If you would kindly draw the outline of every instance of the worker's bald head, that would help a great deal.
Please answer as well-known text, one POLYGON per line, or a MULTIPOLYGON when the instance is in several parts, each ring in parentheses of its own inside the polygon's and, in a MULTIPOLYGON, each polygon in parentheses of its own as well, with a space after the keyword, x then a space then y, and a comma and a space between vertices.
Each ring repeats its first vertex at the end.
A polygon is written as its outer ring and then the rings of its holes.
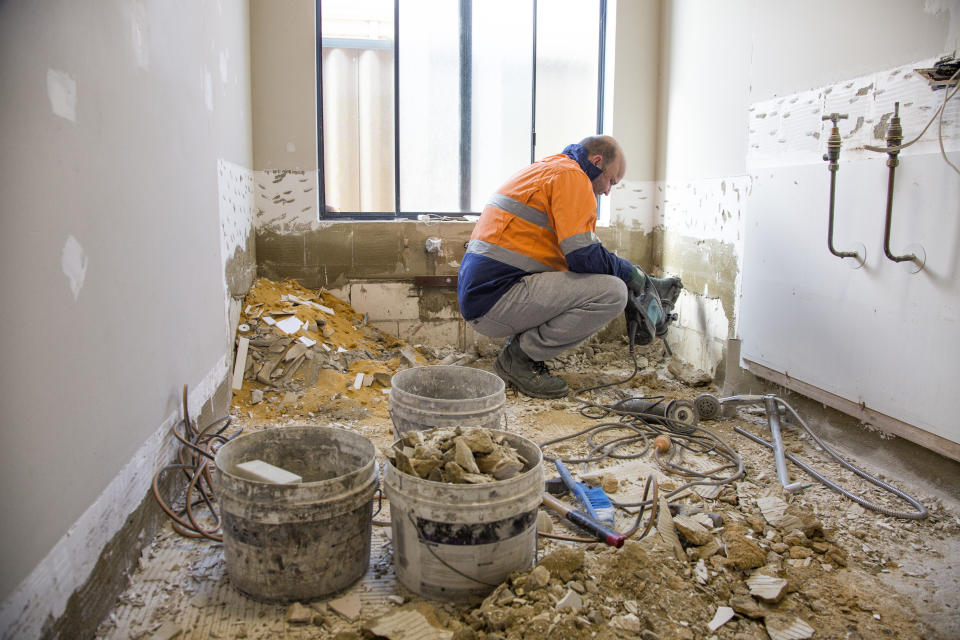
POLYGON ((602 157, 605 164, 609 164, 615 161, 618 157, 622 157, 622 150, 619 144, 613 137, 605 135, 588 136, 578 143, 586 149, 589 157, 599 154, 602 157))
POLYGON ((626 162, 620 146, 613 137, 602 135, 586 137, 578 143, 585 148, 589 161, 604 172, 592 181, 593 190, 596 195, 608 195, 611 188, 622 180, 625 173, 626 162))

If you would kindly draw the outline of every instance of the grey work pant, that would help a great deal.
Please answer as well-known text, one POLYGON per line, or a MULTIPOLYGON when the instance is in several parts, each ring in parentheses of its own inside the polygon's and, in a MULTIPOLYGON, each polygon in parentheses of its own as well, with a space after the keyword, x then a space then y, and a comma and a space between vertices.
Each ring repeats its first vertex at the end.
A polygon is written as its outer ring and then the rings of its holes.
POLYGON ((472 328, 482 335, 495 338, 515 336, 522 351, 533 360, 540 361, 548 360, 579 344, 603 327, 625 309, 628 290, 623 280, 612 275, 565 272, 544 272, 525 276, 508 290, 484 316, 470 321, 472 328))

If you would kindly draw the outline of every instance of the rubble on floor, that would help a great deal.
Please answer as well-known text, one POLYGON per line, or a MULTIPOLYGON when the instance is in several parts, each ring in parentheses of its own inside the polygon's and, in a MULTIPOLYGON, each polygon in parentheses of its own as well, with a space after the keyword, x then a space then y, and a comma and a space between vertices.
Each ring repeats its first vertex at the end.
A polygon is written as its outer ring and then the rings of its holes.
MULTIPOLYGON (((720 487, 698 486, 665 500, 654 529, 640 540, 629 539, 621 549, 540 537, 537 566, 511 575, 481 602, 462 604, 428 601, 405 589, 395 578, 389 527, 374 526, 369 573, 358 583, 334 599, 277 606, 251 601, 231 587, 223 564, 222 545, 180 538, 166 528, 147 549, 130 586, 96 636, 102 638, 266 638, 511 640, 554 638, 566 640, 669 639, 748 640, 822 638, 957 638, 960 597, 960 518, 931 496, 918 496, 931 511, 926 521, 903 521, 866 510, 814 482, 796 495, 782 491, 769 450, 733 432, 734 425, 762 434, 767 420, 745 408, 734 417, 702 423, 742 455, 746 476, 720 487)), ((273 428, 289 423, 337 426, 361 433, 387 454, 394 440, 382 378, 413 364, 459 364, 490 370, 497 350, 484 346, 468 351, 414 347, 364 326, 362 317, 329 293, 307 291, 294 284, 258 281, 243 310, 250 348, 243 386, 235 395, 234 428, 273 428), (284 336, 264 319, 292 310, 301 328, 284 336), (292 351, 301 336, 319 344, 292 351), (300 369, 286 376, 301 356, 300 369)), ((634 365, 624 340, 593 339, 548 364, 575 389, 622 381, 595 394, 604 404, 636 396, 691 400, 705 389, 670 370, 661 342, 637 348, 637 376, 626 380, 634 365)), ((508 393, 506 411, 509 430, 539 443, 577 433, 592 423, 574 398, 539 400, 508 393)), ((617 502, 638 500, 646 477, 653 473, 665 493, 687 481, 660 467, 652 453, 637 460, 607 460, 590 468, 569 465, 577 479, 598 484, 617 502)), ((856 487, 880 505, 892 499, 864 484, 817 449, 799 430, 784 428, 784 444, 842 484, 856 487)), ((585 535, 551 511, 540 510, 537 530, 571 536, 585 535)), ((587 451, 588 443, 571 440, 551 448, 553 456, 575 457, 587 451)), ((702 452, 687 450, 679 454, 684 465, 708 469, 711 459, 702 452)), ((412 435, 403 444, 417 461, 431 459, 428 446, 412 435)), ((639 510, 618 510, 617 530, 629 529, 639 510)), ((476 464, 488 445, 463 443, 476 464)), ((375 518, 389 518, 388 502, 375 518)))

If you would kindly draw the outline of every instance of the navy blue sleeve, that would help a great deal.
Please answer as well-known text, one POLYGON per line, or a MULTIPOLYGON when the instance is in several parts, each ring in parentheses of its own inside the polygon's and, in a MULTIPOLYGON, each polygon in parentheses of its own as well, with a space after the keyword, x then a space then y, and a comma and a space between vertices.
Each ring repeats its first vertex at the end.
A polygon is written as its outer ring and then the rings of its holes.
POLYGON ((633 275, 633 266, 631 262, 615 255, 607 250, 599 243, 594 243, 566 254, 566 258, 569 269, 574 272, 583 273, 602 273, 616 276, 627 282, 633 275))

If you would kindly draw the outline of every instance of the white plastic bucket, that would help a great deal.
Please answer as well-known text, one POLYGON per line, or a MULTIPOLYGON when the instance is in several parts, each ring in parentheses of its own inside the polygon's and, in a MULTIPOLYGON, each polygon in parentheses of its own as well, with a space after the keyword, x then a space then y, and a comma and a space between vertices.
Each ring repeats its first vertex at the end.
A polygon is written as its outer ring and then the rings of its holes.
POLYGON ((481 427, 501 430, 505 416, 505 385, 500 377, 484 370, 461 366, 433 365, 412 368, 401 371, 392 377, 389 399, 389 409, 397 437, 408 431, 430 429, 436 427, 481 427))
POLYGON ((461 601, 484 596, 513 572, 530 569, 535 564, 537 544, 537 513, 544 485, 542 454, 537 444, 514 434, 501 434, 528 462, 524 471, 513 478, 486 484, 451 484, 425 480, 400 472, 388 461, 385 466, 384 491, 390 505, 394 562, 397 577, 406 588, 425 597, 444 600, 461 601))

